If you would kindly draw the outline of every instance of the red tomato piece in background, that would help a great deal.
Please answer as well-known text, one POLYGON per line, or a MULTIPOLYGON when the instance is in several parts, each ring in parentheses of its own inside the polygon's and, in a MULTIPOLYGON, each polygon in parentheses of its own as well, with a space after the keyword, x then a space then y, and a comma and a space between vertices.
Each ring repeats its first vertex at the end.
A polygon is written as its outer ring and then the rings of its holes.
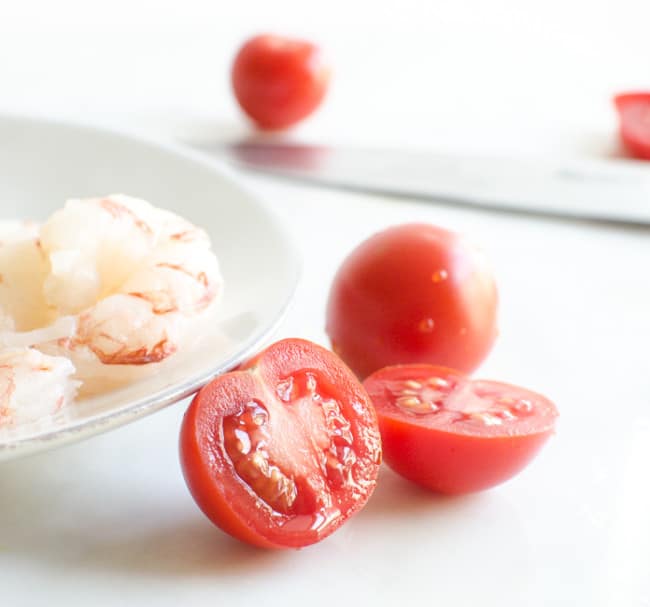
POLYGON ((327 306, 326 329, 335 352, 362 378, 388 365, 419 363, 438 364, 470 372, 479 365, 492 347, 496 334, 497 292, 493 277, 482 254, 458 235, 432 225, 422 224, 407 224, 392 227, 371 237, 362 243, 344 260, 333 281, 327 306))
POLYGON ((624 147, 635 157, 642 159, 650 160, 650 92, 635 92, 618 95, 613 99, 619 116, 619 134, 624 147))
POLYGON ((313 112, 322 102, 328 87, 330 76, 330 69, 324 61, 318 47, 308 41, 293 39, 272 35, 259 35, 247 41, 239 51, 233 64, 231 77, 235 95, 239 104, 246 114, 262 129, 283 129, 295 124, 313 112))
POLYGON ((345 365, 330 351, 301 339, 287 339, 274 344, 238 370, 218 377, 198 392, 183 419, 180 438, 181 465, 189 489, 200 508, 221 529, 246 542, 266 548, 299 548, 323 539, 364 506, 374 489, 381 456, 380 438, 374 410, 363 387, 345 365))
POLYGON ((490 381, 472 380, 457 372, 446 368, 427 365, 405 365, 385 368, 368 377, 364 383, 377 412, 382 440, 384 461, 400 475, 431 490, 447 494, 462 494, 487 489, 510 478, 526 466, 553 432, 558 413, 554 405, 543 396, 516 386, 490 381))

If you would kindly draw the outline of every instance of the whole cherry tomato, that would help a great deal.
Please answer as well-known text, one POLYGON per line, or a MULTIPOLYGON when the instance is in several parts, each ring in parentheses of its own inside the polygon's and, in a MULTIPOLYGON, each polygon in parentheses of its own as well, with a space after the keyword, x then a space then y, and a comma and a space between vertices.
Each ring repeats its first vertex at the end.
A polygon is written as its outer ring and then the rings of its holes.
POLYGON ((411 363, 425 363, 445 365, 467 372, 478 366, 491 348, 496 335, 497 292, 492 275, 482 254, 458 235, 428 224, 407 224, 393 227, 377 234, 362 243, 345 259, 333 281, 327 306, 326 329, 334 350, 361 378, 384 366, 411 363))
POLYGON ((318 47, 311 42, 272 35, 259 35, 247 41, 237 54, 232 69, 232 83, 237 101, 246 114, 262 129, 281 129, 291 126, 311 114, 319 105, 324 97, 328 87, 330 76, 330 71, 318 47))

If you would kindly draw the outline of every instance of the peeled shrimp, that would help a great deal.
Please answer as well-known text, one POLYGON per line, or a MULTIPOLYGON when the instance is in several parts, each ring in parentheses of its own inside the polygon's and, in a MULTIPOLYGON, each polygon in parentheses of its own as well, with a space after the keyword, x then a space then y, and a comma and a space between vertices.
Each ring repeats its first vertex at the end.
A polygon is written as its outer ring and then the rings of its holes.
POLYGON ((73 363, 64 358, 48 356, 34 349, 28 348, 8 348, 0 351, 0 429, 35 420, 57 412, 73 400, 79 383, 71 378, 74 371, 73 363))
POLYGON ((49 264, 40 244, 37 224, 25 222, 0 222, 0 330, 16 330, 23 331, 46 325, 53 321, 56 315, 45 299, 42 288, 49 269, 49 264))
MULTIPOLYGON (((101 198, 68 201, 64 208, 54 213, 40 229, 38 247, 45 261, 46 271, 42 274, 40 265, 31 260, 38 288, 38 313, 30 314, 29 320, 45 317, 52 321, 49 326, 27 332, 0 335, 0 343, 10 346, 32 346, 49 355, 67 357, 76 369, 75 378, 81 380, 83 394, 100 392, 151 372, 161 362, 193 341, 201 332, 201 325, 209 320, 223 285, 217 261, 206 233, 175 214, 154 207, 145 201, 120 195, 101 198)), ((16 328, 34 329, 35 324, 30 322, 16 328)))
POLYGON ((32 221, 10 220, 2 220, 0 223, 0 246, 12 241, 19 239, 32 238, 38 238, 38 224, 32 221))

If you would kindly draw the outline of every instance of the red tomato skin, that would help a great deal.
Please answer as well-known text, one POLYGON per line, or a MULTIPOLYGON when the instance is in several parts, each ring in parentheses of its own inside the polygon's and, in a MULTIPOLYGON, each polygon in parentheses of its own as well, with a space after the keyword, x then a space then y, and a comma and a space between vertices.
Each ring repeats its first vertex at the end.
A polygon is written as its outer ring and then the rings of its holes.
POLYGON ((384 462, 396 472, 405 478, 435 492, 450 495, 460 495, 488 489, 509 479, 525 468, 536 455, 552 434, 552 430, 525 436, 486 438, 456 435, 446 432, 417 427, 399 420, 380 417, 379 425, 382 438, 384 462))
POLYGON ((327 91, 330 78, 330 70, 317 46, 307 41, 265 34, 256 36, 246 42, 237 54, 232 67, 231 78, 236 99, 243 110, 260 129, 274 130, 287 128, 307 117, 320 105, 327 91))
POLYGON ((419 363, 438 364, 469 372, 476 368, 491 349, 497 334, 496 321, 498 301, 497 291, 492 275, 480 253, 466 244, 458 235, 428 224, 406 224, 392 227, 371 237, 356 248, 344 261, 334 279, 327 304, 326 329, 334 350, 361 379, 388 365, 419 363))
POLYGON ((212 400, 212 396, 206 391, 210 390, 214 392, 216 388, 222 389, 225 394, 231 394, 239 390, 240 382, 248 383, 249 379, 244 372, 234 372, 216 378, 209 386, 199 391, 184 416, 181 428, 179 450, 181 467, 185 481, 197 505, 212 522, 226 533, 242 541, 261 548, 278 548, 278 546, 253 530, 231 505, 224 492, 217 489, 215 479, 226 475, 225 465, 216 458, 212 459, 212 466, 199 465, 206 459, 205 447, 212 430, 206 427, 205 417, 202 413, 200 404, 203 398, 212 400))
POLYGON ((419 425, 418 418, 407 415, 395 415, 394 408, 385 405, 385 381, 408 378, 419 381, 432 375, 447 378, 457 378, 461 381, 472 382, 460 373, 452 369, 428 365, 399 365, 378 370, 363 382, 376 408, 382 441, 383 459, 388 466, 404 478, 437 493, 458 495, 482 491, 509 480, 528 465, 554 432, 557 409, 548 399, 525 389, 490 381, 490 385, 516 389, 523 396, 534 396, 545 404, 538 417, 527 422, 525 431, 511 431, 506 429, 500 434, 492 428, 477 429, 475 433, 455 432, 448 427, 435 427, 429 424, 419 425))
POLYGON ((619 134, 622 144, 632 156, 645 160, 650 160, 650 92, 631 92, 617 95, 613 100, 619 116, 619 134))
POLYGON ((303 339, 285 339, 273 344, 233 372, 218 377, 199 391, 185 413, 180 432, 180 463, 186 483, 198 506, 213 523, 230 535, 255 546, 274 549, 300 548, 319 541, 330 535, 364 506, 374 489, 381 460, 381 445, 376 414, 367 394, 352 372, 332 352, 303 339), (322 374, 319 378, 324 385, 350 397, 346 411, 354 410, 356 414, 352 427, 355 436, 362 437, 355 444, 357 456, 364 466, 364 478, 368 482, 366 494, 355 499, 341 516, 323 532, 317 531, 284 536, 268 529, 259 520, 258 509, 254 503, 241 505, 242 499, 250 493, 238 480, 233 481, 232 465, 215 433, 215 421, 238 412, 238 404, 256 398, 263 402, 269 395, 268 385, 296 371, 296 361, 305 369, 322 374))

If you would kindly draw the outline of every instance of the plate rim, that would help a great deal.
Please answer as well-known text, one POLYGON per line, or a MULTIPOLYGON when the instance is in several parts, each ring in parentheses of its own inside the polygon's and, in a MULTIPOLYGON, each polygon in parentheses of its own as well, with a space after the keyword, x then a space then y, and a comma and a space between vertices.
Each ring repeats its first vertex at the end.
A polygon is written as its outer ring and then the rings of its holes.
POLYGON ((3 111, 0 115, 0 123, 20 122, 58 128, 70 129, 135 143, 154 150, 162 151, 199 165, 234 185, 243 194, 262 212, 284 242, 292 263, 289 273, 289 287, 273 321, 267 326, 251 335, 234 354, 198 376, 192 381, 169 387, 154 395, 137 400, 132 405, 114 411, 110 410, 62 428, 7 441, 0 441, 0 463, 90 438, 140 419, 181 401, 192 395, 214 378, 232 369, 251 356, 271 338, 287 315, 294 302, 303 271, 303 261, 295 237, 287 228, 262 195, 252 189, 236 171, 215 158, 176 141, 126 128, 116 127, 57 116, 45 116, 3 111))

